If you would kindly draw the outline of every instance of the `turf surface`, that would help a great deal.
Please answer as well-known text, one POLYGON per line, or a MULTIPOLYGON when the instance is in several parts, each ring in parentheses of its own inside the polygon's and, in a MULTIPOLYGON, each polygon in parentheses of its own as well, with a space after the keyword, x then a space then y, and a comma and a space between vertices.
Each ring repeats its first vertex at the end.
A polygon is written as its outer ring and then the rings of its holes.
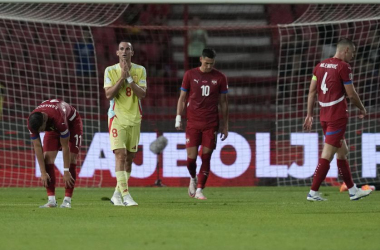
MULTIPOLYGON (((209 199, 204 201, 188 198, 186 188, 131 188, 131 194, 138 203, 139 207, 113 207, 105 197, 112 195, 114 189, 106 188, 76 188, 71 209, 51 208, 42 210, 38 206, 47 203, 44 188, 0 188, 0 250, 47 249, 83 250, 144 249, 166 250, 199 249, 231 249, 296 250, 327 249, 362 250, 380 249, 380 192, 373 192, 370 196, 357 201, 350 201, 347 193, 339 193, 338 189, 323 187, 321 191, 328 202, 306 202, 308 187, 250 187, 248 188, 207 188, 204 193, 209 199)), ((62 203, 63 189, 57 189, 58 204, 62 203)))

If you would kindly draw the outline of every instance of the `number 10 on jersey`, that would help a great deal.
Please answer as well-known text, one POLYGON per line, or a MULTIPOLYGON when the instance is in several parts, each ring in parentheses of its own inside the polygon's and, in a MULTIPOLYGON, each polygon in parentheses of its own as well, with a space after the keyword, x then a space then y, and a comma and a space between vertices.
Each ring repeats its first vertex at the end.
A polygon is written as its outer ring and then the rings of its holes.
POLYGON ((202 96, 209 96, 210 92, 210 86, 206 85, 202 85, 201 87, 202 91, 202 96))

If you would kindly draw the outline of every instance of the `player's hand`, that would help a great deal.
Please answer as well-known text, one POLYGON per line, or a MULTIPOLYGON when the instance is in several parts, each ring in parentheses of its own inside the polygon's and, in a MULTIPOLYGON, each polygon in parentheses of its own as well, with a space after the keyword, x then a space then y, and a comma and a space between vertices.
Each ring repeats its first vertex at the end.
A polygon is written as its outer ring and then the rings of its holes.
POLYGON ((175 122, 175 126, 176 130, 181 130, 183 129, 182 126, 181 116, 179 115, 177 115, 176 118, 175 122))
POLYGON ((47 187, 48 186, 50 181, 51 181, 51 179, 48 173, 45 173, 41 174, 41 181, 44 187, 47 187))
POLYGON ((126 60, 121 60, 120 64, 121 70, 121 77, 124 79, 128 78, 130 76, 129 73, 129 68, 126 60))
POLYGON ((67 188, 72 188, 74 185, 75 181, 70 172, 68 171, 64 171, 63 179, 64 179, 66 189, 67 188))
POLYGON ((303 129, 306 131, 310 131, 312 127, 313 119, 313 117, 309 116, 308 115, 305 119, 305 121, 303 125, 303 129))
POLYGON ((362 110, 360 110, 360 113, 359 118, 362 119, 367 115, 366 109, 362 110))
POLYGON ((228 129, 224 127, 223 127, 221 131, 221 133, 220 137, 223 142, 228 136, 228 129))

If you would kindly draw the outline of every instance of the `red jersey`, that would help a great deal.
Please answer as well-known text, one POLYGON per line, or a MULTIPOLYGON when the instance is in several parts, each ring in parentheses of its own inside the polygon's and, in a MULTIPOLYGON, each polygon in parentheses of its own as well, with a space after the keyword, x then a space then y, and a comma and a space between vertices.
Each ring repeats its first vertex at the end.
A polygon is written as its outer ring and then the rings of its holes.
POLYGON ((228 85, 226 76, 216 69, 212 69, 211 72, 203 73, 199 67, 186 71, 184 76, 181 88, 182 91, 188 92, 187 115, 188 122, 186 126, 199 129, 215 127, 219 125, 219 115, 218 108, 219 94, 224 94, 228 93, 228 85))
MULTIPOLYGON (((69 123, 74 120, 77 115, 76 109, 65 102, 61 100, 57 99, 51 99, 43 102, 35 109, 33 110, 32 114, 36 112, 42 112, 48 114, 48 119, 46 125, 45 131, 55 131, 60 133, 61 138, 65 138, 70 135, 69 128, 69 123)), ((33 131, 30 127, 28 121, 28 129, 30 133, 31 139, 35 139, 39 137, 39 131, 33 131)))
POLYGON ((316 76, 317 83, 317 87, 318 99, 320 106, 320 121, 332 121, 348 117, 347 103, 345 97, 345 91, 344 84, 352 84, 352 75, 351 68, 349 64, 339 59, 335 58, 330 58, 325 60, 320 63, 314 68, 313 75, 314 80, 316 76))

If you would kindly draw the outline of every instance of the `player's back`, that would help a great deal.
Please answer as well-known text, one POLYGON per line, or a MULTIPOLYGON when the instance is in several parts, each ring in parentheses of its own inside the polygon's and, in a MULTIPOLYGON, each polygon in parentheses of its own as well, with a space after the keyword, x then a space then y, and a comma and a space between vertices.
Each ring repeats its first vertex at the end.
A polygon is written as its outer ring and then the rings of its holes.
POLYGON ((320 106, 320 121, 330 121, 337 120, 342 118, 347 117, 347 103, 345 99, 345 91, 344 84, 352 84, 352 78, 351 69, 350 65, 343 61, 339 59, 335 58, 330 58, 323 61, 316 66, 313 73, 317 80, 317 87, 318 99, 320 106))
POLYGON ((50 99, 43 102, 38 106, 36 108, 32 113, 37 112, 43 112, 47 113, 49 117, 62 116, 64 116, 68 121, 73 119, 73 116, 75 119, 76 113, 76 109, 67 103, 62 100, 58 99, 50 99))
MULTIPOLYGON (((69 123, 75 119, 78 115, 76 109, 67 103, 59 99, 51 99, 43 102, 33 110, 32 114, 38 112, 46 113, 48 117, 45 129, 45 131, 57 131, 63 136, 69 135, 68 129, 69 127, 69 123)), ((28 128, 30 132, 32 140, 38 137, 39 132, 32 129, 29 124, 29 118, 28 121, 28 128)))

